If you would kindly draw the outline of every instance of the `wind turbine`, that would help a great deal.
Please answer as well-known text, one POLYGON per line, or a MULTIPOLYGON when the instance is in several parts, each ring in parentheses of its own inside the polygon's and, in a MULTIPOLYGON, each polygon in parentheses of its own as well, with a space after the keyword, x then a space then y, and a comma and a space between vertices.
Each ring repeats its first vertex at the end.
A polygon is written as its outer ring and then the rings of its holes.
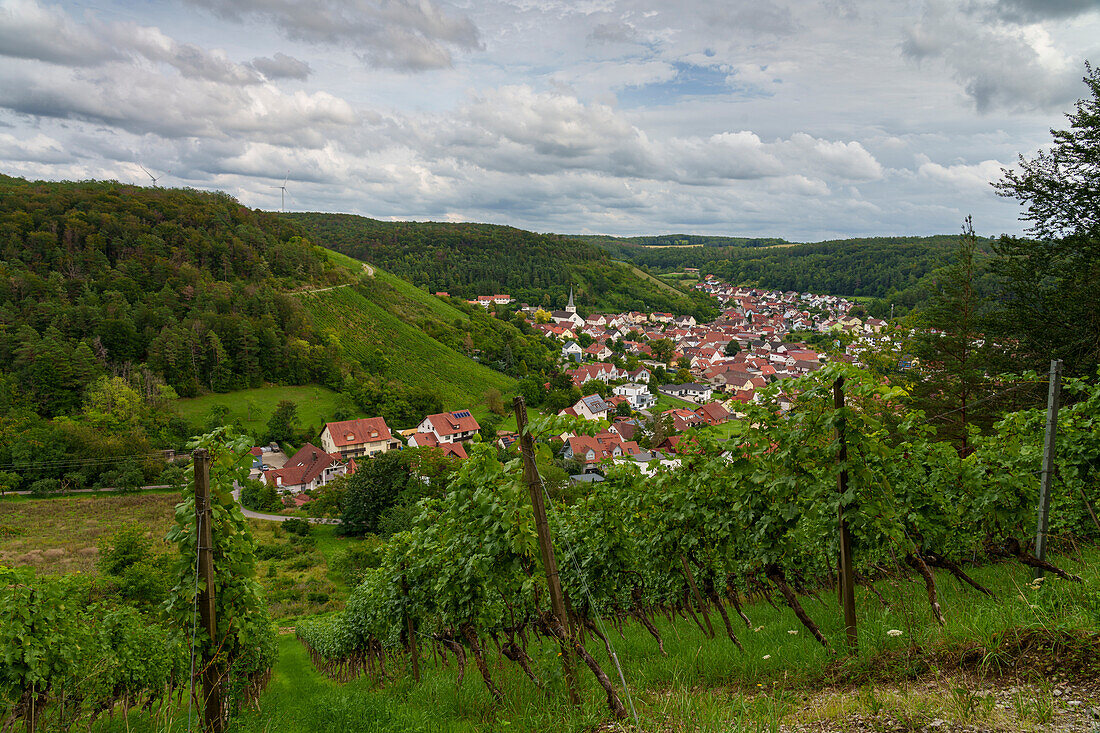
POLYGON ((139 167, 149 176, 152 181, 153 187, 157 187, 157 181, 166 176, 170 174, 170 170, 161 175, 163 176, 157 177, 153 176, 149 171, 139 164, 139 167))
MULTIPOLYGON (((285 208, 285 198, 288 194, 289 196, 286 185, 289 177, 289 170, 284 179, 284 183, 280 186, 271 186, 271 188, 281 189, 281 201, 280 212, 283 212, 285 208)), ((293 196, 292 199, 293 202, 293 196)))

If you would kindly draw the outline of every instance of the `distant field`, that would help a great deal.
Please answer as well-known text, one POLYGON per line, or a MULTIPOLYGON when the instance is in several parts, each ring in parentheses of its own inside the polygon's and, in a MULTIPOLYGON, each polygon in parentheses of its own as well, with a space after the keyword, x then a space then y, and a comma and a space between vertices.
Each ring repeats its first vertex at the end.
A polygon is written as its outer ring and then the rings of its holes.
MULTIPOLYGON (((74 495, 32 499, 8 497, 0 500, 0 564, 12 567, 30 567, 40 574, 78 573, 95 575, 99 538, 113 534, 134 521, 146 529, 146 535, 154 540, 154 552, 170 553, 175 549, 164 539, 172 524, 175 506, 180 500, 179 493, 172 491, 131 494, 74 495)), ((362 541, 336 537, 332 526, 315 526, 311 532, 312 544, 299 544, 284 556, 258 560, 256 577, 264 587, 273 616, 281 620, 307 614, 321 613, 342 608, 348 590, 341 575, 330 567, 338 554, 362 541)), ((287 545, 292 538, 274 522, 250 519, 249 524, 257 544, 269 547, 287 545)))
POLYGON ((290 400, 296 403, 300 427, 315 426, 319 431, 324 423, 333 420, 339 394, 319 385, 303 386, 264 387, 178 400, 176 405, 181 417, 195 424, 201 424, 213 405, 221 404, 228 408, 230 421, 240 420, 245 429, 254 432, 253 437, 259 441, 278 402, 282 400, 290 400))
MULTIPOLYGON (((631 264, 625 263, 635 275, 644 280, 648 280, 656 284, 662 289, 677 295, 683 295, 684 291, 673 286, 671 284, 651 275, 631 264)), ((685 246, 702 246, 700 245, 682 245, 685 246)))
POLYGON ((0 498, 0 564, 12 567, 31 567, 41 574, 94 573, 99 537, 114 533, 130 522, 135 522, 147 529, 147 536, 154 538, 157 551, 167 552, 169 547, 164 538, 171 524, 175 507, 181 496, 175 491, 151 491, 127 495, 103 495, 87 494, 37 499, 0 498))
POLYGON ((411 387, 421 388, 439 395, 448 410, 475 406, 482 402, 486 391, 494 387, 505 395, 514 389, 515 380, 481 365, 443 345, 380 305, 369 300, 352 288, 341 288, 322 292, 302 293, 303 302, 313 315, 316 327, 336 332, 346 352, 352 357, 368 364, 376 360, 375 351, 380 352, 386 359, 385 376, 411 387))

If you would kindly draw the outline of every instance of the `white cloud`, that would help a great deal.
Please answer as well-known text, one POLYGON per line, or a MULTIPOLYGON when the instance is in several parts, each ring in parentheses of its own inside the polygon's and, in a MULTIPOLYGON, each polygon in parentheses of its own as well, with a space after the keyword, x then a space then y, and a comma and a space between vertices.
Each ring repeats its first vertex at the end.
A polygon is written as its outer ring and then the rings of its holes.
POLYGON ((449 12, 432 0, 239 0, 229 3, 219 0, 189 0, 192 4, 204 7, 223 17, 240 21, 249 18, 261 18, 274 24, 290 39, 334 45, 342 45, 355 49, 368 65, 414 71, 449 67, 452 63, 452 49, 475 50, 481 47, 478 29, 466 15, 449 12))
POLYGON ((949 185, 957 189, 973 193, 983 192, 992 195, 993 191, 990 184, 1003 178, 1003 170, 1009 166, 996 160, 985 160, 975 164, 960 163, 946 166, 932 161, 925 155, 917 155, 918 175, 935 182, 949 185))
POLYGON ((905 32, 902 48, 907 56, 919 62, 942 61, 963 87, 979 111, 986 112, 998 108, 1012 109, 1047 108, 1063 106, 1074 99, 1080 74, 1081 59, 1072 57, 1054 48, 1047 30, 1037 26, 1021 26, 992 19, 983 23, 973 17, 974 7, 988 11, 990 6, 979 1, 968 13, 966 7, 947 0, 928 0, 923 17, 905 32))
POLYGON ((120 52, 104 39, 97 36, 88 26, 79 24, 63 11, 55 7, 46 7, 33 0, 0 0, 0 55, 18 58, 34 59, 52 63, 78 65, 93 65, 120 58, 120 52))

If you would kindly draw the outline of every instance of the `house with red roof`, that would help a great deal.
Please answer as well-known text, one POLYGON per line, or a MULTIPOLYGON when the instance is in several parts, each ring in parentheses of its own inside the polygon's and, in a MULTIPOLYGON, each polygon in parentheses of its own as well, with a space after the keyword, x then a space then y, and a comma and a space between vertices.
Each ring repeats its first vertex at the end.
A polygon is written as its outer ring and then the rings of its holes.
POLYGON ((274 486, 277 490, 295 493, 306 491, 325 485, 339 476, 354 472, 349 465, 337 454, 331 454, 307 442, 281 468, 264 471, 261 475, 261 482, 274 486))
POLYGON ((320 435, 321 447, 330 454, 338 454, 345 460, 353 457, 372 456, 392 450, 399 449, 401 442, 393 437, 383 417, 375 417, 327 423, 320 435))
POLYGON ((701 418, 709 425, 717 425, 728 421, 731 417, 731 413, 719 402, 711 402, 701 406, 694 411, 701 418))
POLYGON ((639 455, 642 451, 635 441, 625 441, 619 434, 608 431, 591 436, 587 435, 579 435, 568 438, 563 456, 568 460, 576 460, 586 465, 586 471, 602 461, 621 457, 639 455))
POLYGON ((439 441, 434 434, 430 432, 424 433, 417 433, 410 437, 409 444, 415 447, 436 449, 441 451, 445 457, 454 457, 460 459, 466 459, 468 456, 462 442, 458 442, 444 443, 439 441))
POLYGON ((409 445, 415 447, 423 445, 422 435, 427 434, 433 435, 437 445, 460 442, 471 439, 480 431, 480 426, 469 410, 465 409, 457 411, 441 413, 427 416, 416 428, 416 433, 409 438, 409 445))

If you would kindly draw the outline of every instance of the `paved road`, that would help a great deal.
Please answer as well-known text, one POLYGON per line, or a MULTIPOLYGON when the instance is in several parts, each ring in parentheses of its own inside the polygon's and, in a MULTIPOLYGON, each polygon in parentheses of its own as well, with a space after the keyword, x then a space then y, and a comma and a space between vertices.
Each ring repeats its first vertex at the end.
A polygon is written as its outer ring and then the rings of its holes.
MULTIPOLYGON (((295 517, 255 512, 241 505, 240 508, 245 517, 262 520, 280 522, 299 517, 295 517)), ((340 524, 343 522, 339 519, 310 517, 305 519, 311 524, 340 524)), ((240 490, 233 490, 234 499, 240 504, 240 490)))

